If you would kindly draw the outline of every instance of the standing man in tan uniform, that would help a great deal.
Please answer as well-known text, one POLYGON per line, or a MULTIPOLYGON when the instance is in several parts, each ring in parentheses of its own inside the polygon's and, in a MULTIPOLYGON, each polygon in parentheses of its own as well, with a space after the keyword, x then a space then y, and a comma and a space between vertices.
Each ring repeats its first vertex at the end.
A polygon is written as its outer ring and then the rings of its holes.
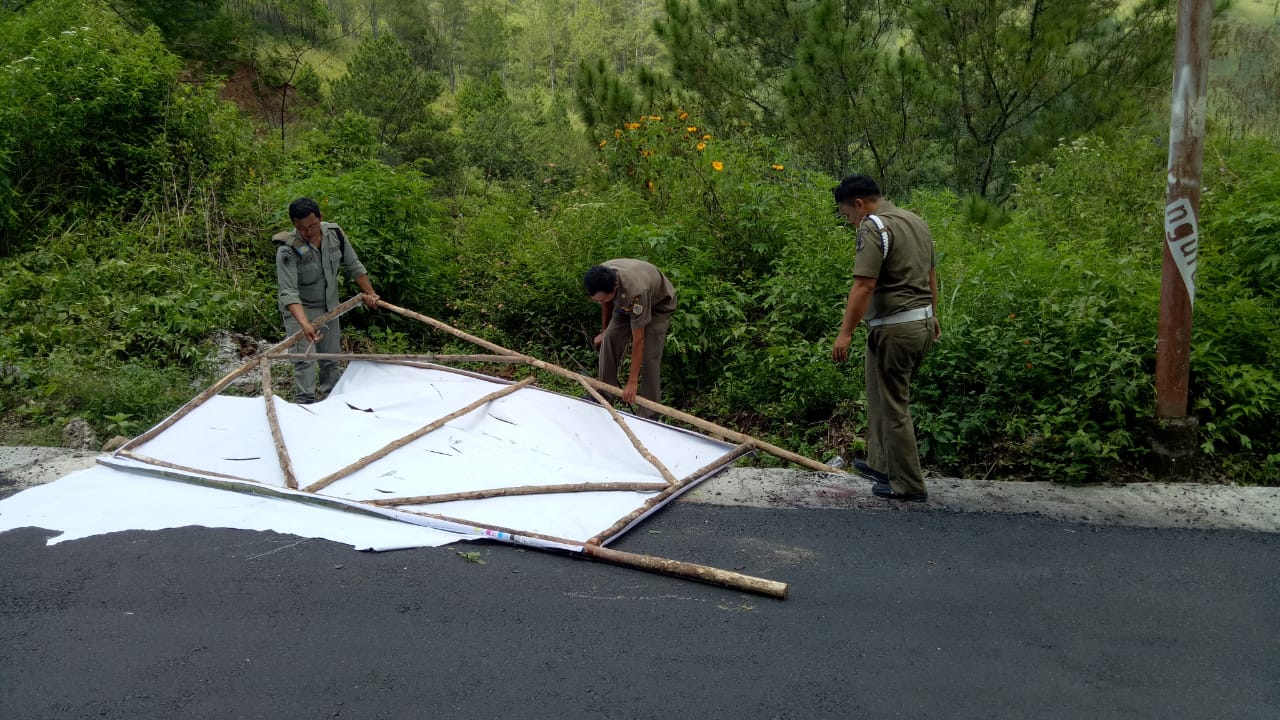
MULTIPOLYGON (((661 402, 660 366, 671 318, 676 308, 675 292, 671 283, 659 269, 647 262, 634 259, 616 259, 591 267, 584 276, 584 286, 588 297, 601 306, 602 332, 593 339, 593 346, 599 350, 598 378, 605 383, 619 385, 618 367, 629 344, 632 358, 628 379, 623 388, 623 402, 633 403, 637 394, 655 402, 661 402)), ((641 408, 635 413, 641 417, 653 417, 654 412, 641 408)))
MULTIPOLYGON (((302 330, 304 334, 291 351, 302 354, 312 348, 319 353, 341 353, 340 324, 337 317, 318 329, 310 322, 340 305, 337 275, 339 269, 361 289, 366 307, 375 308, 378 300, 365 269, 340 227, 334 223, 322 222, 318 204, 310 198, 299 198, 289 205, 289 215, 295 229, 275 234, 273 241, 277 246, 276 261, 279 290, 278 302, 287 337, 302 330)), ((295 403, 308 404, 321 399, 334 387, 340 375, 339 362, 334 360, 320 360, 319 365, 319 388, 316 384, 316 361, 294 361, 295 403)))
POLYGON ((854 467, 874 481, 873 494, 890 500, 925 501, 927 497, 912 420, 909 410, 909 384, 931 346, 940 338, 941 330, 936 316, 937 304, 936 258, 930 229, 920 217, 885 200, 876 182, 866 175, 850 175, 832 191, 840 213, 857 228, 854 281, 831 357, 837 362, 846 361, 853 331, 865 319, 868 329, 865 363, 867 407, 867 461, 854 460, 854 467))

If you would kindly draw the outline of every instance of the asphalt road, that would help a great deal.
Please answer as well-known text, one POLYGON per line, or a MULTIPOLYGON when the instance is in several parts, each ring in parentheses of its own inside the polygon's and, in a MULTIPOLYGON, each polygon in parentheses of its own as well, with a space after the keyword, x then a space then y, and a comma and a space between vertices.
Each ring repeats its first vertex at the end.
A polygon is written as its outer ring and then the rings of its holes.
POLYGON ((1280 718, 1280 534, 1100 527, 1032 517, 957 513, 758 509, 677 503, 623 539, 618 548, 735 569, 791 583, 791 599, 779 601, 559 555, 488 544, 367 555, 330 542, 243 531, 200 529, 121 533, 44 548, 45 531, 31 529, 0 534, 0 718, 38 718, 814 718, 1280 718), (458 554, 478 552, 481 565, 458 554))

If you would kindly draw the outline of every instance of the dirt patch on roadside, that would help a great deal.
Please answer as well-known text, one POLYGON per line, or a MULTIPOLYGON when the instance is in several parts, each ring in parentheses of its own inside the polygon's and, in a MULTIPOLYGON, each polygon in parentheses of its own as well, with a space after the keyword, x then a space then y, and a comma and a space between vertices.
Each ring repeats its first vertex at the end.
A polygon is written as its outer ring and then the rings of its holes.
POLYGON ((0 446, 0 500, 28 488, 54 480, 76 471, 93 465, 100 452, 53 447, 10 447, 0 446))

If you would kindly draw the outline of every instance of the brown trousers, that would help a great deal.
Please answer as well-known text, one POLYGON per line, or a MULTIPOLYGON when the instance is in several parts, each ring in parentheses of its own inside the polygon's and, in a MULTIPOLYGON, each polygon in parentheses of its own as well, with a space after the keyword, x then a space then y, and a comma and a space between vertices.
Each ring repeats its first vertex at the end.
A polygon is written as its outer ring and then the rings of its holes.
POLYGON ((870 328, 868 333, 865 364, 868 430, 866 440, 868 465, 875 470, 885 473, 893 490, 900 493, 925 493, 926 489, 920 463, 913 423, 909 410, 910 382, 934 341, 935 318, 870 328))
MULTIPOLYGON (((637 395, 661 403, 661 362, 671 318, 671 314, 653 316, 650 323, 644 328, 644 351, 637 395)), ((631 334, 630 317, 615 312, 604 332, 598 358, 598 380, 621 387, 626 384, 619 381, 619 367, 623 357, 631 344, 631 334)), ((637 408, 635 414, 640 417, 650 418, 657 414, 644 408, 637 408)))

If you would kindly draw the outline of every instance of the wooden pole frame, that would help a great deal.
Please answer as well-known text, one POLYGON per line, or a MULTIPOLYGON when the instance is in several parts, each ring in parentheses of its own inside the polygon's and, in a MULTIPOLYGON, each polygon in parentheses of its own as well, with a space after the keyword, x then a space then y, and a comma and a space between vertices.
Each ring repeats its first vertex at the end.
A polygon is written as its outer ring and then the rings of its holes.
MULTIPOLYGON (((489 350, 492 354, 378 354, 290 352, 301 335, 300 330, 229 373, 163 421, 123 446, 115 455, 153 466, 196 476, 178 479, 244 492, 258 492, 295 501, 313 499, 318 504, 358 512, 358 505, 367 505, 373 515, 389 517, 372 509, 380 508, 483 531, 487 537, 536 540, 569 549, 584 556, 780 598, 788 596, 786 584, 699 565, 617 551, 603 547, 641 520, 712 473, 723 469, 747 453, 760 450, 808 469, 829 473, 843 472, 766 442, 638 396, 634 404, 737 444, 732 450, 684 478, 677 479, 637 438, 624 417, 603 397, 602 392, 621 398, 621 388, 506 348, 419 313, 379 300, 377 306, 489 350), (490 380, 487 376, 437 364, 453 362, 520 364, 578 382, 610 415, 640 455, 658 470, 664 483, 583 483, 495 488, 464 492, 358 501, 342 501, 319 494, 320 490, 479 407, 535 383, 533 375, 517 381, 437 420, 367 456, 299 490, 274 405, 270 366, 273 361, 357 359, 447 370, 490 380), (134 451, 256 366, 261 369, 268 420, 282 473, 291 492, 278 490, 254 480, 188 467, 153 458, 134 451), (607 492, 611 491, 654 492, 643 505, 585 543, 414 510, 405 507, 493 497, 574 492, 607 492)), ((359 305, 365 297, 358 294, 314 322, 322 325, 359 305)))

